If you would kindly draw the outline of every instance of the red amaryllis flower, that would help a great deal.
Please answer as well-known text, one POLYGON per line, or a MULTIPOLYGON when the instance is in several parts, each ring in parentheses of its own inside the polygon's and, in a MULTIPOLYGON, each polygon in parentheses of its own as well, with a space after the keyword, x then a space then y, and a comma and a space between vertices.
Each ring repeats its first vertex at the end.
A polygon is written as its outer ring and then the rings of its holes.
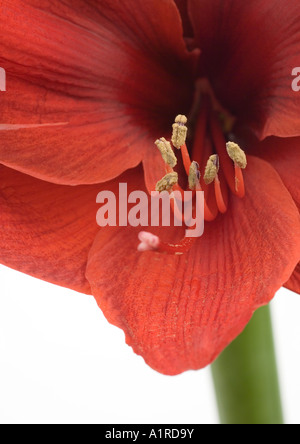
MULTIPOLYGON (((298 0, 271 0, 243 2, 236 0, 128 0, 18 1, 2 0, 0 21, 2 30, 0 64, 7 73, 7 92, 1 93, 0 194, 1 249, 0 258, 3 264, 48 281, 85 293, 92 293, 109 321, 124 329, 128 343, 155 369, 168 375, 206 366, 241 332, 256 308, 269 302, 281 285, 300 292, 300 220, 299 216, 300 120, 300 94, 291 89, 291 69, 299 65, 300 39, 300 5, 298 0), (169 137, 173 118, 180 113, 189 116, 189 145, 191 158, 199 163, 202 176, 209 155, 218 154, 220 162, 219 179, 220 190, 215 193, 213 184, 204 187, 207 207, 205 232, 184 255, 168 255, 153 251, 138 253, 137 229, 125 227, 99 229, 96 224, 96 196, 100 190, 116 190, 119 182, 127 182, 130 189, 144 190, 144 177, 149 190, 165 173, 160 154, 152 142, 160 136, 169 137), (237 141, 247 154, 248 164, 243 177, 226 154, 225 141, 237 141)), ((178 240, 182 234, 175 227, 158 234, 165 240, 178 240)))

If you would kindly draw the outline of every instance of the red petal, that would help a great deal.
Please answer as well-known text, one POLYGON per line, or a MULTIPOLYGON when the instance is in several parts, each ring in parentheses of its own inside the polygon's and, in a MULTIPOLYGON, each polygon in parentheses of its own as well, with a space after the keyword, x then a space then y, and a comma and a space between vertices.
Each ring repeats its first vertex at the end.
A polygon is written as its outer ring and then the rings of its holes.
POLYGON ((184 33, 185 37, 192 37, 193 35, 193 30, 188 12, 188 1, 186 0, 175 0, 175 2, 180 12, 181 17, 183 25, 184 33))
MULTIPOLYGON (((86 264, 89 250, 99 229, 96 223, 96 213, 99 207, 96 203, 96 196, 103 189, 115 189, 118 184, 116 181, 101 185, 72 187, 50 184, 1 166, 0 171, 1 178, 0 185, 0 263, 41 279, 85 293, 90 293, 90 287, 85 277, 86 264)), ((135 170, 120 177, 120 180, 130 181, 131 177, 135 178, 137 173, 135 170)))
POLYGON ((300 218, 293 201, 274 169, 262 160, 250 157, 245 176, 247 195, 244 199, 231 198, 229 213, 213 222, 206 224, 204 236, 198 240, 188 254, 179 257, 150 252, 137 253, 137 230, 132 228, 102 230, 96 239, 90 254, 87 269, 87 276, 97 301, 109 321, 125 331, 127 343, 131 345, 136 353, 141 354, 150 366, 164 374, 176 374, 189 369, 197 369, 207 365, 242 331, 256 308, 269 302, 274 294, 289 277, 299 259, 300 243, 300 218))
POLYGON ((300 211, 300 137, 296 138, 280 138, 270 137, 251 148, 251 153, 262 158, 267 161, 276 169, 285 185, 292 196, 300 211))
POLYGON ((148 149, 153 149, 153 142, 171 124, 176 113, 186 111, 192 92, 189 72, 190 68, 189 57, 182 36, 182 26, 178 10, 172 0, 156 1, 129 0, 125 2, 112 0, 75 0, 43 2, 38 0, 14 1, 3 0, 1 4, 1 48, 0 65, 7 70, 7 92, 1 94, 1 130, 0 163, 45 180, 67 184, 95 183, 113 178, 128 168, 138 164, 148 149))
MULTIPOLYGON (((293 198, 300 212, 300 174, 299 176, 300 168, 300 138, 286 138, 282 139, 273 137, 269 137, 264 141, 258 144, 252 151, 256 155, 270 162, 277 171, 293 198)), ((299 263, 290 279, 285 285, 289 289, 300 294, 300 266, 299 263)))
POLYGON ((293 136, 300 135, 300 93, 292 91, 292 69, 299 66, 300 38, 300 1, 292 0, 286 3, 281 0, 253 0, 249 3, 238 0, 189 0, 189 10, 197 42, 202 52, 202 63, 203 71, 210 79, 220 101, 243 121, 250 123, 261 139, 269 135, 284 136, 293 136))
POLYGON ((299 294, 300 294, 300 262, 299 262, 294 271, 291 277, 287 282, 285 285, 285 287, 299 294))

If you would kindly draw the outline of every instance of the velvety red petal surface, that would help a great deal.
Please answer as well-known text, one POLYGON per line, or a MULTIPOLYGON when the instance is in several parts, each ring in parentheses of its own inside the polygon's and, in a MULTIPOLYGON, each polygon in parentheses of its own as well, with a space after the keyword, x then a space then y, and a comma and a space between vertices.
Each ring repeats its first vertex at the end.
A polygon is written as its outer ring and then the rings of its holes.
MULTIPOLYGON (((96 202, 96 197, 103 189, 117 191, 119 180, 127 182, 134 180, 138 174, 136 170, 127 172, 116 181, 101 185, 71 187, 47 183, 2 166, 0 170, 0 262, 5 265, 38 278, 85 293, 91 293, 89 284, 85 277, 85 272, 88 254, 95 237, 100 229, 96 223, 96 214, 99 206, 96 202)), ((138 170, 141 178, 142 171, 138 170)))
POLYGON ((184 32, 184 36, 191 38, 193 35, 193 30, 190 18, 188 12, 188 0, 174 0, 180 12, 180 15, 182 20, 184 32))
POLYGON ((85 269, 89 250, 99 229, 96 224, 96 196, 100 190, 100 186, 91 186, 69 187, 47 183, 2 166, 0 170, 1 179, 0 186, 0 262, 5 265, 44 280, 82 292, 90 293, 90 287, 85 278, 85 269))
POLYGON ((294 138, 282 138, 270 137, 251 148, 251 153, 262 158, 270 163, 274 167, 281 177, 285 185, 291 194, 297 205, 300 211, 300 137, 294 138))
POLYGON ((299 66, 300 40, 300 2, 296 0, 285 2, 281 0, 253 0, 249 2, 237 0, 188 0, 190 17, 193 24, 196 40, 202 52, 202 73, 208 76, 220 101, 238 117, 252 126, 261 139, 269 135, 284 136, 295 136, 300 135, 300 93, 292 91, 292 69, 299 66))
POLYGON ((173 0, 165 0, 158 2, 154 0, 69 0, 65 1, 15 0, 2 0, 0 17, 1 35, 0 65, 7 71, 7 91, 1 94, 0 125, 0 162, 10 167, 44 180, 65 184, 81 184, 101 182, 112 178, 141 161, 148 149, 153 149, 153 140, 173 123, 174 113, 186 111, 192 92, 190 77, 190 58, 183 41, 180 15, 173 0))
POLYGON ((245 175, 247 194, 243 200, 231 196, 229 212, 212 223, 206 223, 205 234, 186 255, 176 257, 153 252, 141 253, 136 252, 138 229, 130 228, 103 229, 97 237, 90 253, 87 269, 87 276, 97 301, 109 321, 125 331, 127 343, 131 345, 136 353, 140 354, 151 367, 165 374, 176 374, 189 369, 197 369, 207 365, 242 331, 256 308, 269 302, 275 293, 290 276, 300 257, 300 218, 296 206, 277 173, 267 162, 251 157, 245 175))
POLYGON ((285 287, 299 294, 300 294, 300 262, 299 262, 294 271, 293 274, 289 280, 285 283, 285 287))
MULTIPOLYGON (((286 138, 282 139, 280 138, 270 137, 256 146, 252 151, 257 155, 270 162, 280 175, 285 185, 294 199, 297 206, 300 212, 300 138, 286 138)), ((300 294, 300 265, 298 264, 291 278, 285 285, 287 288, 300 294)))

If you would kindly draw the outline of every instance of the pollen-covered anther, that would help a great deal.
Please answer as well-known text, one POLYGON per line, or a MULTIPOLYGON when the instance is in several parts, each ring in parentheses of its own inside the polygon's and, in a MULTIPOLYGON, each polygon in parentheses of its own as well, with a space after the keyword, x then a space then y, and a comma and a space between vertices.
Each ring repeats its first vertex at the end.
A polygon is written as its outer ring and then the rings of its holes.
POLYGON ((178 183, 178 176, 177 172, 173 172, 166 174, 161 180, 157 182, 156 187, 156 191, 162 192, 163 191, 167 191, 171 189, 174 185, 178 183))
POLYGON ((140 252, 156 250, 159 246, 160 242, 159 237, 149 232, 148 232, 143 231, 138 234, 138 238, 140 242, 140 243, 137 248, 140 252))
POLYGON ((175 119, 175 123, 172 126, 173 130, 172 134, 172 138, 171 138, 173 146, 179 149, 185 144, 187 135, 187 128, 186 126, 187 120, 186 116, 182 115, 178 115, 175 119))
POLYGON ((172 148, 170 143, 163 137, 155 141, 155 143, 161 154, 163 159, 166 164, 173 168, 175 167, 177 163, 177 159, 172 148))
POLYGON ((219 170, 219 155, 215 154, 209 157, 205 170, 205 171, 203 179, 205 183, 207 185, 213 182, 217 177, 219 170))
POLYGON ((239 145, 233 142, 227 142, 226 145, 227 152, 229 156, 237 166, 243 169, 245 169, 247 165, 247 160, 245 152, 239 147, 239 145))
POLYGON ((193 161, 190 166, 188 180, 190 190, 195 190, 198 185, 199 185, 200 177, 199 164, 195 161, 193 161))

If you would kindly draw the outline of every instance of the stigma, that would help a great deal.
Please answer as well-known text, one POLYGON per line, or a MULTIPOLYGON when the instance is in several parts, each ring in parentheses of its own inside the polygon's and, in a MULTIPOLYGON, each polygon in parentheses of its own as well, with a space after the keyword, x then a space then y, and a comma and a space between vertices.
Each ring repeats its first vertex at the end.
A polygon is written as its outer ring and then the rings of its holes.
MULTIPOLYGON (((203 105, 198 116, 192 149, 188 150, 186 142, 188 136, 187 117, 181 114, 176 117, 172 127, 172 135, 170 143, 163 137, 154 141, 161 154, 162 161, 164 164, 166 175, 157 182, 156 191, 168 191, 171 196, 174 191, 179 191, 183 194, 185 187, 178 184, 182 179, 174 169, 179 164, 175 152, 180 151, 182 162, 186 175, 188 190, 204 192, 204 221, 213 222, 219 215, 227 213, 229 202, 229 193, 233 194, 238 198, 243 198, 245 194, 245 188, 243 172, 247 165, 246 155, 242 148, 234 141, 226 139, 222 129, 228 126, 224 125, 224 113, 220 113, 212 106, 207 97, 204 97, 203 105)), ((184 237, 180 242, 172 244, 164 242, 157 236, 148 232, 139 232, 140 243, 137 251, 155 251, 178 255, 184 254, 194 245, 195 238, 184 237)), ((172 204, 172 210, 179 212, 172 204)), ((197 200, 195 199, 193 205, 197 205, 197 200)))

